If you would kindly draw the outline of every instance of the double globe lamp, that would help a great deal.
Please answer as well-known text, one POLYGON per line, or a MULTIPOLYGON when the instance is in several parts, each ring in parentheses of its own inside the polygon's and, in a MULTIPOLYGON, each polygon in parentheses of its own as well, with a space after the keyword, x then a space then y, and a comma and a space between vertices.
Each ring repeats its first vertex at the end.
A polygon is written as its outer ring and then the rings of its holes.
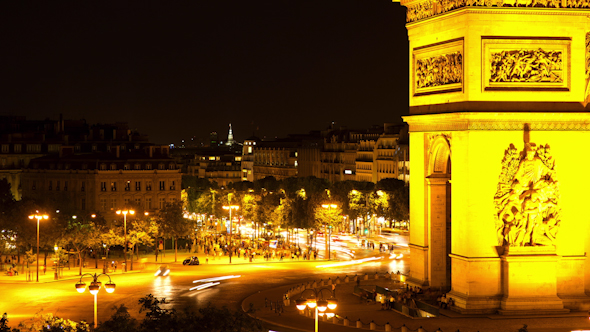
POLYGON ((109 277, 109 281, 105 285, 105 289, 107 293, 113 293, 115 290, 116 284, 111 281, 110 277, 106 274, 90 274, 88 273, 81 276, 79 282, 75 283, 76 290, 80 293, 84 293, 86 287, 86 283, 82 282, 82 277, 87 276, 85 275, 92 276, 93 280, 88 287, 89 291, 94 297, 94 328, 96 329, 98 325, 97 312, 97 295, 102 285, 98 278, 103 275, 109 277))
MULTIPOLYGON (((299 299, 295 301, 296 306, 298 310, 304 310, 307 306, 311 309, 315 309, 315 331, 318 332, 318 311, 323 313, 328 309, 332 310, 336 309, 337 305, 337 299, 331 298, 327 300, 321 299, 317 300, 314 298, 310 299, 299 299)), ((321 289, 320 294, 321 296, 321 289)))

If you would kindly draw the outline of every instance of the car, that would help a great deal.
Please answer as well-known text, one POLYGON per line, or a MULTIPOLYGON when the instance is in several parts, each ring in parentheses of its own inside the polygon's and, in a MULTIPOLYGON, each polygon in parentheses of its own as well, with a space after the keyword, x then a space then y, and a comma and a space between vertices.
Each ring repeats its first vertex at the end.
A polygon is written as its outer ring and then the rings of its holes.
POLYGON ((187 258, 183 261, 183 265, 198 265, 200 264, 199 260, 197 256, 192 256, 187 258))
POLYGON ((155 277, 160 276, 164 277, 169 275, 170 271, 168 265, 161 265, 154 275, 155 277))

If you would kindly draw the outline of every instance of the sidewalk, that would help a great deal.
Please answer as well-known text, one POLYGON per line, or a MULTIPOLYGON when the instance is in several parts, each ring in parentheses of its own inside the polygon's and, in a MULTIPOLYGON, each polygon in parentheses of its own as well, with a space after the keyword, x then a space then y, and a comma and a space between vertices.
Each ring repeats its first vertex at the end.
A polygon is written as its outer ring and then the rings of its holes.
MULTIPOLYGON (((587 312, 574 312, 569 314, 557 316, 512 317, 497 315, 463 315, 447 310, 441 309, 441 316, 434 318, 411 318, 395 311, 381 309, 381 304, 368 303, 352 293, 356 284, 351 275, 350 282, 337 284, 335 291, 339 306, 333 311, 337 316, 337 323, 333 323, 333 318, 325 321, 320 316, 319 323, 319 330, 324 331, 347 332, 363 330, 369 330, 372 321, 375 325, 375 330, 385 331, 385 324, 389 323, 392 331, 401 332, 403 326, 407 327, 409 331, 416 331, 421 327, 427 332, 434 332, 439 329, 444 332, 454 332, 458 330, 462 332, 516 332, 526 324, 529 332, 541 332, 566 331, 590 329, 590 325, 587 312), (348 327, 343 325, 344 317, 350 322, 348 327), (362 329, 355 328, 359 319, 362 329)), ((270 302, 282 301, 284 295, 288 290, 301 286, 301 284, 260 291, 244 299, 242 303, 243 310, 248 310, 251 303, 255 311, 253 316, 272 325, 300 331, 314 331, 314 325, 313 310, 307 318, 295 306, 295 300, 299 298, 301 293, 292 294, 289 305, 283 307, 282 314, 270 308, 270 302)), ((401 285, 383 278, 376 280, 372 277, 367 280, 361 280, 360 286, 378 285, 392 289, 401 285)), ((306 291, 304 295, 308 297, 312 292, 306 291)), ((340 280, 344 281, 344 276, 339 276, 340 280)), ((330 290, 332 286, 323 286, 330 290)))
MULTIPOLYGON (((155 254, 140 254, 139 259, 134 256, 133 269, 126 273, 148 271, 153 272, 159 265, 166 264, 182 264, 183 260, 191 256, 197 256, 201 264, 229 264, 229 256, 217 256, 219 257, 208 256, 199 249, 199 253, 190 253, 185 250, 178 250, 177 259, 175 263, 175 253, 173 249, 168 249, 163 256, 161 250, 157 262, 155 254)), ((28 269, 25 267, 22 273, 23 267, 19 265, 17 268, 19 274, 15 276, 8 276, 5 272, 8 266, 5 263, 4 270, 0 272, 0 284, 14 284, 36 282, 36 265, 34 264, 28 269)), ((49 267, 44 274, 42 265, 40 263, 39 280, 40 283, 46 283, 64 280, 79 279, 79 266, 63 267, 60 272, 59 280, 55 280, 55 268, 49 267)), ((232 264, 287 263, 307 262, 301 258, 297 259, 285 258, 281 261, 277 259, 264 260, 261 256, 256 256, 257 258, 251 261, 248 258, 232 256, 232 264)), ((124 261, 123 257, 114 256, 107 259, 109 267, 107 273, 111 275, 123 274, 124 261), (114 260, 117 264, 117 269, 113 270, 110 266, 114 260)), ((99 274, 103 272, 103 268, 104 260, 98 259, 98 268, 96 268, 95 259, 90 258, 84 261, 87 266, 82 269, 82 273, 99 274)), ((322 258, 315 261, 327 261, 322 258)), ((131 264, 129 261, 129 267, 131 270, 131 264)))

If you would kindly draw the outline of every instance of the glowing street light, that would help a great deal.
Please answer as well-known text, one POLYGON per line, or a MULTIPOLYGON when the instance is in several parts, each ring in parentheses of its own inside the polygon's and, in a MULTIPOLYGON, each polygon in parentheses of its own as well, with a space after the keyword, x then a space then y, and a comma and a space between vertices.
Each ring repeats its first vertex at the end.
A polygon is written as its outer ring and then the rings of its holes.
POLYGON ((136 211, 132 210, 117 210, 116 213, 117 215, 123 214, 124 218, 124 233, 125 241, 124 246, 125 266, 124 271, 127 272, 127 241, 126 222, 126 218, 127 214, 134 215, 136 211))
POLYGON ((36 282, 40 281, 39 280, 39 223, 42 219, 46 220, 50 217, 46 214, 40 214, 37 210, 36 213, 31 215, 29 215, 29 219, 37 219, 37 263, 36 282))
POLYGON ((86 284, 81 280, 85 276, 89 276, 93 278, 93 280, 90 284, 88 288, 90 293, 94 296, 94 329, 96 329, 98 320, 97 319, 97 294, 103 284, 97 279, 101 276, 106 276, 109 278, 109 282, 105 284, 105 290, 109 293, 113 293, 115 290, 116 284, 112 282, 110 277, 108 274, 102 273, 97 275, 95 272, 95 274, 85 273, 80 278, 79 282, 75 284, 76 289, 79 293, 83 293, 86 288, 86 284))
POLYGON ((333 297, 332 291, 327 288, 321 288, 319 289, 307 289, 302 292, 299 299, 295 301, 297 309, 301 311, 308 307, 311 309, 315 309, 315 332, 318 332, 318 310, 323 313, 328 309, 332 310, 336 309, 338 300, 333 297), (307 299, 303 298, 303 294, 308 291, 313 292, 313 297, 307 299), (328 291, 330 295, 330 298, 326 300, 323 298, 322 291, 328 291))
MULTIPOLYGON (((231 238, 233 225, 232 214, 232 210, 238 210, 240 206, 236 205, 224 205, 222 209, 229 210, 229 221, 230 223, 229 232, 227 233, 229 237, 230 240, 231 238)), ((232 252, 231 251, 231 244, 228 249, 230 250, 229 255, 229 263, 231 263, 232 252)), ((229 245, 229 240, 228 243, 229 245)))

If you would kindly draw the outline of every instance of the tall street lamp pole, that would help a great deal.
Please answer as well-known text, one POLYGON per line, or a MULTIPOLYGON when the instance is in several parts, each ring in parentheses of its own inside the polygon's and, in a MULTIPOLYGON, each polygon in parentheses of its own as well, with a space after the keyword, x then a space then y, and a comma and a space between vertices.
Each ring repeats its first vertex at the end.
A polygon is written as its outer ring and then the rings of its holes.
POLYGON ((37 269, 36 274, 36 282, 39 282, 39 223, 42 219, 46 220, 49 218, 47 214, 40 214, 37 210, 36 213, 32 215, 29 215, 29 219, 37 219, 37 256, 36 261, 37 261, 36 265, 37 269))
POLYGON ((112 282, 110 277, 107 273, 96 274, 84 273, 80 278, 79 282, 74 285, 79 293, 83 293, 86 288, 86 284, 81 280, 85 276, 89 276, 93 278, 93 280, 88 287, 90 292, 94 297, 94 329, 96 329, 98 320, 97 319, 97 296, 98 292, 101 287, 102 283, 97 279, 101 276, 106 276, 109 278, 109 282, 105 284, 105 290, 109 293, 113 293, 115 289, 116 284, 112 282))
POLYGON ((118 215, 123 214, 124 218, 124 236, 125 240, 124 247, 124 258, 125 264, 124 271, 127 272, 127 241, 126 222, 126 215, 128 214, 132 215, 136 213, 135 212, 134 210, 117 210, 116 212, 118 215))
MULTIPOLYGON (((330 254, 331 246, 331 229, 329 224, 328 226, 328 230, 327 234, 328 238, 328 258, 330 261, 331 257, 331 252, 330 254)), ((330 213, 331 210, 334 209, 338 208, 338 205, 334 204, 322 204, 322 208, 327 209, 329 214, 330 214, 330 220, 332 217, 330 213)))
POLYGON ((229 258, 229 263, 231 263, 232 253, 232 247, 230 243, 229 242, 231 239, 233 225, 232 214, 232 210, 236 209, 235 210, 239 209, 239 205, 224 205, 222 209, 229 210, 229 232, 226 232, 229 238, 228 242, 229 258))

